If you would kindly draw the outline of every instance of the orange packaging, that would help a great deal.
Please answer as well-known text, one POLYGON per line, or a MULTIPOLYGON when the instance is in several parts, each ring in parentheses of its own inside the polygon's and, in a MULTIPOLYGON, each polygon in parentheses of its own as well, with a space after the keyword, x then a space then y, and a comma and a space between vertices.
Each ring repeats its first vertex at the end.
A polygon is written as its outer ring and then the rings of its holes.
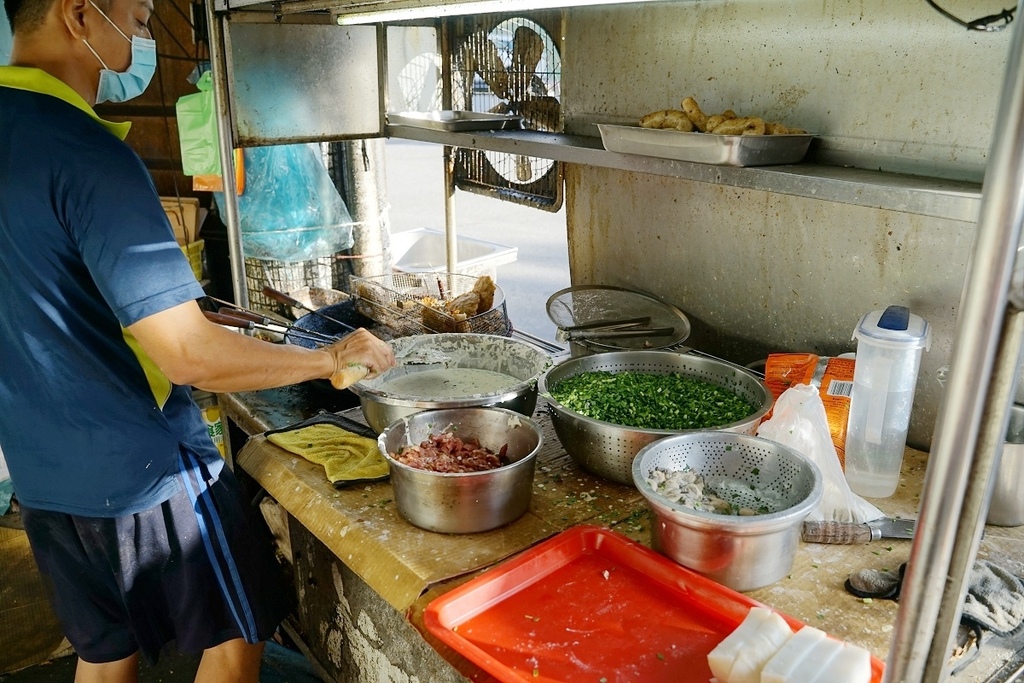
POLYGON ((845 467, 845 442, 855 364, 855 359, 826 357, 805 353, 781 353, 768 355, 765 371, 765 382, 776 400, 790 385, 809 384, 818 388, 825 410, 830 432, 841 466, 845 467))
MULTIPOLYGON (((210 175, 201 175, 193 176, 193 191, 204 191, 223 192, 223 180, 221 175, 215 174, 210 175)), ((234 163, 235 173, 236 195, 240 196, 244 193, 246 181, 243 150, 237 147, 234 151, 234 163)))

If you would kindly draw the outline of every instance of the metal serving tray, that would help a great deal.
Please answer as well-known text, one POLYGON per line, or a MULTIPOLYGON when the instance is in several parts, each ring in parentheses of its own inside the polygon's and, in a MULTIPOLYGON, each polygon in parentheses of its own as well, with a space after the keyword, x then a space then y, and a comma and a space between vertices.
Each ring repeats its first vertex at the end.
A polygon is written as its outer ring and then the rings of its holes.
POLYGON ((441 110, 428 112, 388 112, 386 116, 389 124, 431 129, 451 132, 468 131, 522 129, 522 117, 517 115, 454 110, 441 110))
POLYGON ((616 152, 634 154, 716 165, 745 166, 759 166, 797 163, 803 159, 814 136, 810 134, 766 136, 752 135, 719 135, 696 132, 689 133, 673 130, 652 129, 623 125, 597 124, 606 150, 616 152))

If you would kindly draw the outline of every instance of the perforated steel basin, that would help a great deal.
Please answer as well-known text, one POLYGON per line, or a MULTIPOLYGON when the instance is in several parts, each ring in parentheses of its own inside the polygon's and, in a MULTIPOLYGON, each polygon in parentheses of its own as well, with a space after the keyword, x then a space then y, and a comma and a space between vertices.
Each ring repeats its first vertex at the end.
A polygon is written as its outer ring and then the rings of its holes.
POLYGON ((676 373, 684 377, 698 379, 729 389, 753 404, 755 412, 742 420, 727 424, 710 426, 716 429, 752 434, 773 405, 773 397, 766 384, 747 369, 719 360, 669 351, 651 350, 638 350, 606 353, 569 359, 548 369, 538 381, 538 390, 550 403, 554 428, 563 448, 579 465, 598 476, 622 484, 632 484, 631 467, 635 456, 646 444, 674 435, 692 433, 698 430, 668 430, 642 429, 605 422, 584 416, 562 405, 550 395, 551 388, 563 380, 578 374, 597 371, 618 372, 634 371, 666 375, 676 373))
POLYGON ((707 431, 669 437, 650 444, 639 451, 632 467, 632 479, 652 510, 655 519, 652 531, 653 548, 675 561, 735 590, 746 591, 770 585, 789 573, 799 542, 802 523, 823 496, 823 481, 819 469, 810 461, 792 449, 772 441, 751 435, 717 431, 707 431), (647 479, 657 467, 672 471, 693 470, 718 491, 727 491, 726 500, 762 513, 747 515, 728 515, 699 510, 671 501, 653 488, 647 479))

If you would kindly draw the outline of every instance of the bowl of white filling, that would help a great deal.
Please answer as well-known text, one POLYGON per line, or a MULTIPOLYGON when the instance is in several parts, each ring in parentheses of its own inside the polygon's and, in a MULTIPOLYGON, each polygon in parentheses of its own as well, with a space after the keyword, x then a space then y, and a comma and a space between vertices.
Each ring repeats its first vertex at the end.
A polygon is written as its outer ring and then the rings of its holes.
POLYGON ((752 435, 721 431, 705 431, 664 438, 643 447, 632 464, 633 481, 655 515, 652 533, 653 548, 673 560, 737 591, 748 591, 774 583, 789 573, 799 542, 802 523, 823 496, 823 479, 816 465, 789 447, 752 435))
POLYGON ((528 343, 507 337, 472 333, 420 334, 398 338, 390 342, 399 364, 379 377, 358 382, 349 388, 359 397, 361 409, 369 426, 380 432, 397 420, 424 410, 493 406, 509 409, 529 417, 536 409, 538 377, 551 365, 551 358, 546 352, 528 343))

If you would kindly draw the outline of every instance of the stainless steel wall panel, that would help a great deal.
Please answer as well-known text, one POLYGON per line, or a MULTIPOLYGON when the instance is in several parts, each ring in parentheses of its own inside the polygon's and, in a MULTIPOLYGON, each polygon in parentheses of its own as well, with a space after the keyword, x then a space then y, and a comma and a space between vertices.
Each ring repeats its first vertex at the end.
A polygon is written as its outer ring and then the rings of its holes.
POLYGON ((228 23, 227 38, 229 54, 229 86, 232 96, 232 121, 236 139, 241 146, 247 146, 379 136, 381 128, 380 112, 381 104, 377 31, 373 26, 341 27, 334 25, 228 23))
POLYGON ((772 351, 813 352, 828 356, 856 349, 851 337, 861 314, 893 304, 906 305, 933 325, 931 349, 923 356, 909 441, 918 447, 929 443, 941 389, 935 377, 937 369, 949 361, 956 311, 974 230, 974 224, 765 192, 571 164, 566 177, 571 272, 573 284, 604 284, 642 289, 661 296, 691 315, 694 330, 690 340, 696 348, 746 364, 772 351))
POLYGON ((594 122, 631 122, 650 111, 678 107, 681 99, 693 95, 710 114, 730 107, 742 115, 759 115, 816 133, 826 160, 872 169, 976 181, 982 179, 1010 33, 973 33, 942 17, 926 4, 877 0, 792 0, 784 2, 712 2, 663 4, 567 10, 566 44, 570 46, 563 63, 563 101, 567 133, 595 135, 594 122))

